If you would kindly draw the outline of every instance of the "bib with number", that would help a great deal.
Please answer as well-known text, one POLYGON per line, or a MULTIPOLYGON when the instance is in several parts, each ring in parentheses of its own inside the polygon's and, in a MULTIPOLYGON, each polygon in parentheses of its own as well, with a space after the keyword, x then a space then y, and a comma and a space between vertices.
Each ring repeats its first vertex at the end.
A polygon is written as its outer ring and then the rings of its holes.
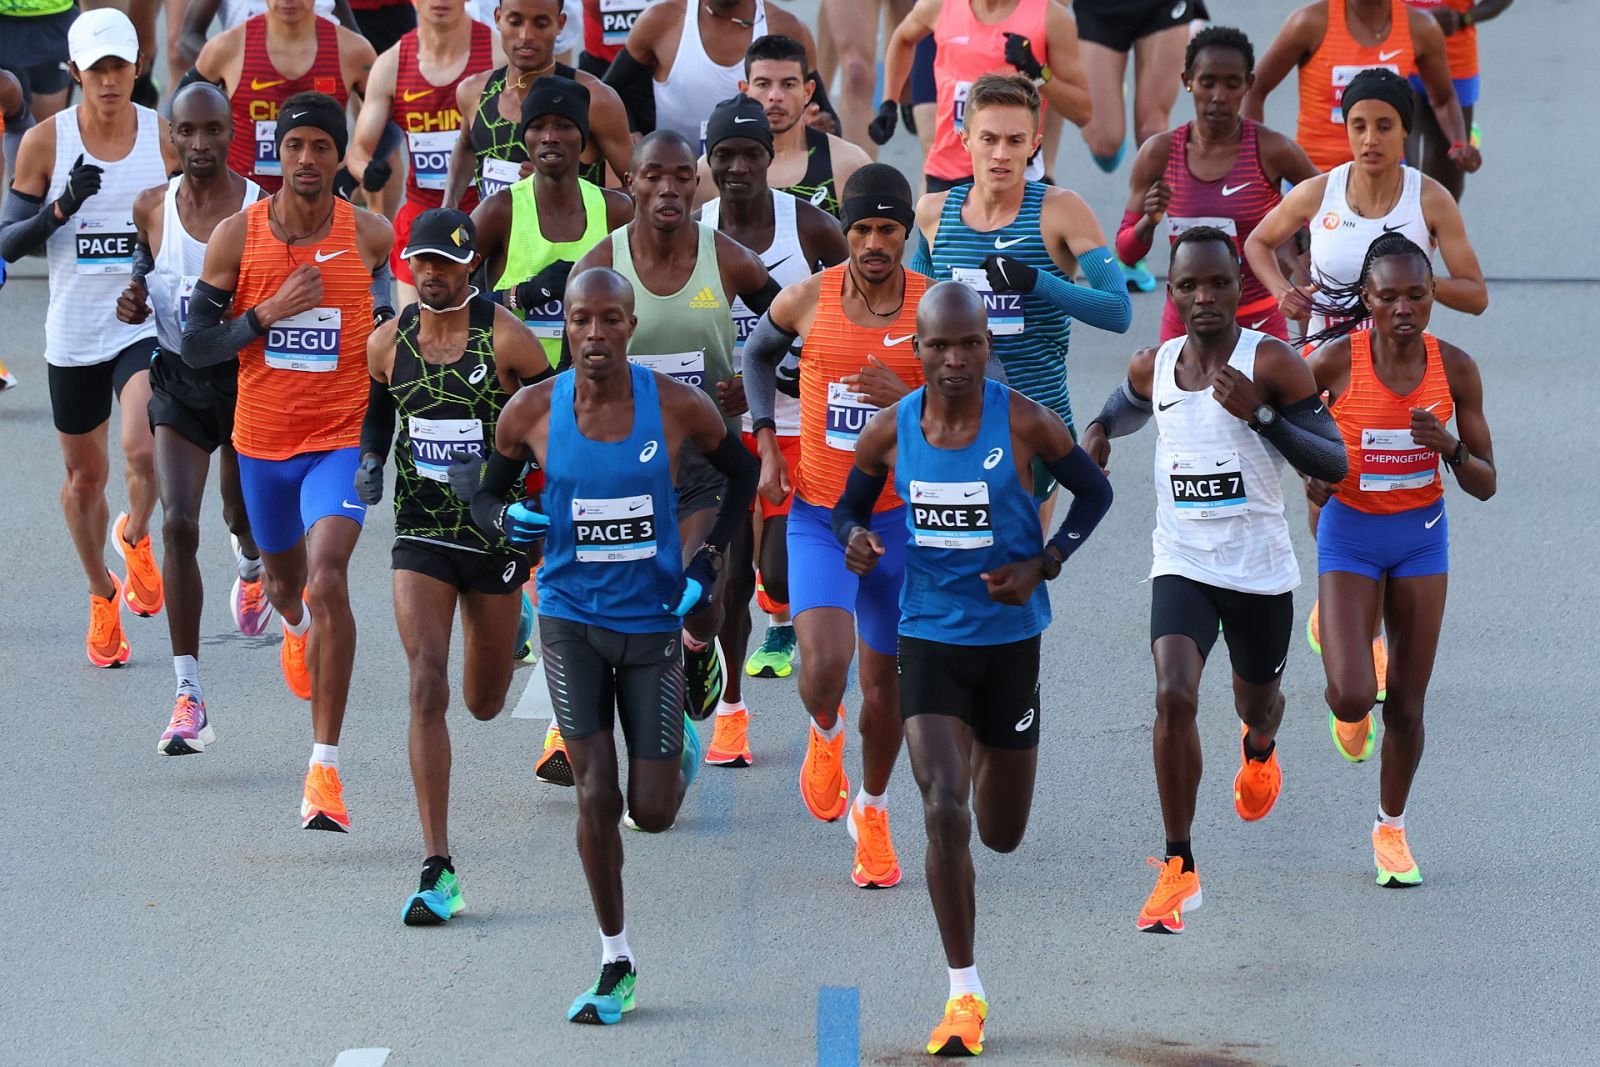
POLYGON ((600 8, 602 28, 602 43, 607 46, 619 46, 624 44, 629 33, 640 14, 648 6, 649 0, 600 0, 600 8))
POLYGON ((952 279, 966 285, 983 296, 988 315, 989 329, 994 336, 1007 336, 1020 335, 1025 332, 1025 321, 1023 305, 1023 294, 1015 292, 997 293, 990 286, 986 271, 981 268, 952 268, 952 279))
POLYGON ((633 354, 629 356, 629 361, 648 369, 663 374, 685 384, 704 390, 706 379, 704 352, 661 354, 633 354))
POLYGON ((198 276, 185 275, 180 278, 178 292, 179 316, 179 325, 180 329, 186 328, 188 307, 196 284, 200 280, 198 276))
POLYGON ((573 498, 571 504, 576 559, 581 562, 611 563, 653 558, 657 553, 653 497, 646 495, 615 498, 573 498))
POLYGON ((131 274, 136 230, 129 213, 90 213, 80 212, 74 218, 76 226, 76 274, 83 275, 131 274))
POLYGON ((521 163, 492 158, 484 160, 482 174, 478 182, 480 196, 485 199, 507 188, 521 179, 521 163))
POLYGON ((927 482, 913 479, 910 483, 909 505, 913 524, 915 544, 920 547, 962 550, 986 548, 995 544, 988 482, 927 482))
POLYGON ((1366 69, 1382 69, 1397 75, 1403 74, 1397 64, 1379 64, 1369 65, 1334 65, 1331 70, 1331 89, 1332 97, 1330 119, 1335 124, 1343 125, 1342 96, 1344 90, 1357 75, 1366 69))
POLYGON ((420 476, 438 482, 448 482, 448 470, 457 451, 464 451, 480 458, 484 453, 484 438, 482 421, 478 419, 426 419, 413 416, 408 418, 408 431, 414 467, 420 476))
POLYGON ((316 373, 332 372, 337 369, 342 334, 342 312, 336 308, 319 307, 279 320, 267 329, 264 344, 265 361, 268 366, 276 369, 316 373))
POLYGON ((257 175, 274 176, 281 176, 281 164, 278 157, 276 142, 276 120, 256 120, 255 125, 255 159, 253 173, 257 175))
POLYGON ((1438 475, 1439 453, 1416 444, 1409 429, 1363 429, 1361 433, 1361 455, 1359 471, 1359 489, 1363 492, 1386 492, 1398 490, 1425 488, 1433 484, 1438 475))
POLYGON ((854 452, 859 435, 869 420, 879 409, 864 397, 852 391, 850 386, 841 382, 830 382, 828 388, 825 439, 829 447, 843 451, 854 452))
POLYGON ((527 327, 535 336, 543 339, 560 340, 564 334, 564 304, 562 298, 554 298, 537 305, 523 309, 524 320, 527 327))
POLYGON ((967 81, 959 81, 955 84, 953 96, 953 122, 954 128, 958 133, 964 129, 964 115, 967 101, 973 82, 967 81))
POLYGON ((411 132, 408 136, 412 170, 418 187, 422 189, 441 190, 445 188, 448 165, 454 146, 461 135, 457 131, 432 131, 428 132, 411 132))
POLYGON ((1180 516, 1191 519, 1211 519, 1241 516, 1246 513, 1248 505, 1238 454, 1232 451, 1212 453, 1184 453, 1171 455, 1169 472, 1174 506, 1180 516))

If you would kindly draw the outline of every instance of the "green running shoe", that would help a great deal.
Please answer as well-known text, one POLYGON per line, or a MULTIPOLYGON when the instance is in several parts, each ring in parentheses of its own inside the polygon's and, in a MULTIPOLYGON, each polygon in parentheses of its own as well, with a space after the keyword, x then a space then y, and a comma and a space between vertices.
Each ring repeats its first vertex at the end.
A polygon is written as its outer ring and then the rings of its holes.
POLYGON ((457 876, 436 859, 431 858, 424 866, 418 891, 409 897, 402 913, 403 922, 410 926, 443 924, 464 908, 464 901, 457 876))
POLYGON ((623 1014, 634 1009, 637 975, 629 959, 623 958, 603 965, 597 982, 574 1000, 568 1012, 569 1021, 587 1024, 608 1025, 620 1022, 623 1014))
POLYGON ((793 660, 796 647, 796 635, 792 624, 774 624, 767 627, 761 646, 748 658, 744 672, 751 677, 784 678, 793 672, 793 660))

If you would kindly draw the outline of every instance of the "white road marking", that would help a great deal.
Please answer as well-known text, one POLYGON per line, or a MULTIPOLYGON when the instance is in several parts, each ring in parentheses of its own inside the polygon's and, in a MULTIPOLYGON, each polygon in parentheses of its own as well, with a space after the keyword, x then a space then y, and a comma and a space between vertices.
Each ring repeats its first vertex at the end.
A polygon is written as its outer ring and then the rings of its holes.
POLYGON ((390 1048, 358 1048, 343 1050, 335 1059, 333 1067, 383 1067, 390 1054, 390 1048))
POLYGON ((545 669, 545 663, 542 657, 527 673, 528 681, 512 713, 512 718, 525 719, 554 719, 554 710, 550 698, 545 669))

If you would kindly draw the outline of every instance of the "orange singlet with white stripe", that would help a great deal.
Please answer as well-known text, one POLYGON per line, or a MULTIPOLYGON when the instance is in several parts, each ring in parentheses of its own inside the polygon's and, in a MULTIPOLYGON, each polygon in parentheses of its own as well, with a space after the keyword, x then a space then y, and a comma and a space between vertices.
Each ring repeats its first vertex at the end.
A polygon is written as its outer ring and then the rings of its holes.
POLYGON ((286 245, 272 233, 268 214, 273 198, 263 198, 246 210, 246 240, 233 302, 236 309, 250 309, 276 293, 291 273, 302 264, 315 264, 323 277, 323 295, 318 307, 278 321, 240 352, 233 442, 239 453, 256 459, 277 460, 358 445, 369 389, 365 347, 372 329, 371 274, 358 249, 354 207, 335 198, 331 230, 317 245, 286 245))
POLYGON ((1372 46, 1361 45, 1350 35, 1346 14, 1346 0, 1328 0, 1327 27, 1322 44, 1299 72, 1299 107, 1297 140, 1312 162, 1324 172, 1353 159, 1341 107, 1342 93, 1355 75, 1368 68, 1382 68, 1403 76, 1415 68, 1415 55, 1405 0, 1391 0, 1390 27, 1384 40, 1372 46))
MULTIPOLYGON (((815 318, 806 336, 799 363, 800 425, 800 461, 792 476, 795 489, 802 500, 822 508, 836 505, 852 467, 856 438, 877 409, 842 381, 868 367, 868 356, 874 356, 914 389, 924 383, 921 365, 912 348, 918 304, 931 282, 926 276, 906 269, 903 305, 896 320, 881 327, 865 328, 848 319, 841 302, 848 266, 848 262, 823 270, 815 318)), ((875 513, 903 505, 889 481, 873 509, 875 513)))
POLYGON ((1347 389, 1330 407, 1347 449, 1348 475, 1335 488, 1337 498, 1350 507, 1369 514, 1392 514, 1432 505, 1443 497, 1444 489, 1439 469, 1441 456, 1432 449, 1416 445, 1411 436, 1411 410, 1417 408, 1428 410, 1444 425, 1454 416, 1454 406, 1437 338, 1424 332, 1426 368, 1418 386, 1403 397, 1391 391, 1378 377, 1372 362, 1371 330, 1358 330, 1350 335, 1350 377, 1347 389))

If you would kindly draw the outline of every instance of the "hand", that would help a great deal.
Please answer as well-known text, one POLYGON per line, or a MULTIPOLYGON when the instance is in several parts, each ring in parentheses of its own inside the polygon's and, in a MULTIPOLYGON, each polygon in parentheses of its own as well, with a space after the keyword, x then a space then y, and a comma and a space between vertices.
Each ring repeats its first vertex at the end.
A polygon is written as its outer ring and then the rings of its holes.
POLYGON ((1159 224, 1163 219, 1173 194, 1173 188, 1163 180, 1157 180, 1147 191, 1143 205, 1143 212, 1152 225, 1159 224))
POLYGON ((1109 478, 1110 474, 1108 467, 1111 444, 1102 424, 1095 422, 1088 427, 1079 440, 1079 445, 1109 478))
POLYGON ((681 618, 697 613, 710 605, 716 587, 717 571, 712 562, 714 552, 704 545, 694 555, 685 571, 677 605, 663 605, 664 609, 681 618))
POLYGON ((853 574, 864 576, 871 572, 886 551, 879 535, 863 527, 857 526, 851 531, 846 547, 846 566, 853 574))
POLYGON ((825 111, 818 104, 812 103, 807 105, 804 115, 804 122, 807 127, 814 128, 833 135, 839 135, 840 131, 838 120, 832 113, 825 111))
POLYGON ((323 280, 319 269, 314 264, 304 263, 297 267, 288 277, 273 296, 263 303, 270 304, 270 322, 258 307, 257 315, 264 326, 309 310, 318 306, 323 296, 323 280))
POLYGON ((737 375, 731 379, 718 383, 716 387, 718 405, 724 415, 730 418, 740 416, 748 411, 742 376, 737 375))
POLYGON ((361 186, 365 191, 373 193, 381 191, 387 184, 392 176, 392 168, 386 160, 373 159, 368 162, 361 181, 361 186))
POLYGON ((1454 457, 1460 442, 1448 433, 1439 419, 1429 410, 1414 408, 1410 410, 1412 439, 1417 445, 1431 449, 1443 456, 1454 457))
POLYGON ((517 501, 506 507, 502 514, 502 527, 506 540, 516 548, 526 548, 543 541, 550 525, 549 517, 538 511, 528 501, 517 501))
POLYGON ((876 117, 869 123, 868 134, 874 144, 882 146, 893 137, 897 124, 899 107, 898 101, 886 98, 879 106, 876 117))
POLYGON ((762 497, 775 506, 780 506, 792 491, 788 463, 774 439, 758 437, 758 446, 761 462, 761 469, 758 490, 762 497))
POLYGON ((1431 14, 1439 26, 1444 36, 1449 37, 1460 31, 1462 27, 1460 13, 1452 8, 1440 6, 1431 10, 1431 14))
POLYGON ((519 180, 528 177, 534 173, 536 168, 531 159, 522 162, 519 167, 519 180))
POLYGON ((907 131, 913 135, 917 135, 919 133, 915 117, 915 105, 909 102, 900 104, 900 113, 901 121, 907 131))
POLYGON ((452 461, 447 470, 447 476, 453 495, 459 500, 470 504, 481 485, 487 463, 484 458, 464 450, 458 450, 451 455, 452 461))
POLYGON ((1307 319, 1314 309, 1312 301, 1319 288, 1313 284, 1308 284, 1302 287, 1290 286, 1279 295, 1278 306, 1285 318, 1300 321, 1307 319))
POLYGON ((81 208, 86 200, 100 191, 102 180, 103 168, 97 165, 84 163, 84 153, 80 153, 70 169, 63 191, 55 203, 56 210, 63 220, 69 218, 81 208))
POLYGON ((1224 364, 1218 370, 1211 383, 1214 400, 1232 415, 1242 421, 1249 422, 1254 418, 1256 409, 1265 403, 1265 396, 1258 384, 1230 365, 1224 364))
POLYGON ((1015 33, 1005 33, 1004 60, 1029 79, 1037 80, 1043 76, 1044 66, 1036 57, 1029 38, 1015 33))
POLYGON ((990 572, 982 572, 979 577, 986 583, 990 600, 1003 604, 1018 606, 1026 604, 1043 578, 1042 562, 1037 556, 1027 560, 1006 564, 990 572))
POLYGON ((996 293, 1015 292, 1026 294, 1032 293, 1037 283, 1038 270, 1013 257, 999 254, 990 254, 981 262, 990 286, 996 293))
POLYGON ((357 496, 361 503, 371 506, 381 503, 384 488, 383 473, 384 463, 376 454, 368 453, 361 457, 354 480, 357 496))
POLYGON ((1335 484, 1318 479, 1308 477, 1305 481, 1305 486, 1307 499, 1310 504, 1317 507, 1324 507, 1334 495, 1335 484))
POLYGON ((562 300, 570 273, 574 265, 573 261, 559 260, 549 264, 532 278, 515 286, 515 295, 519 308, 526 309, 540 307, 549 302, 562 300))
POLYGON ((349 171, 346 166, 341 165, 335 173, 332 185, 333 195, 338 198, 349 201, 360 184, 349 171))
POLYGON ((151 312, 148 302, 148 292, 142 280, 134 278, 125 288, 116 301, 116 314, 118 319, 125 323, 137 325, 147 320, 151 312))
POLYGON ((894 403, 909 393, 911 389, 902 379, 875 356, 868 356, 868 364, 857 374, 845 376, 842 382, 853 387, 853 391, 864 396, 874 406, 882 408, 894 403))
POLYGON ((1482 161, 1480 150, 1468 143, 1450 148, 1447 156, 1458 168, 1467 173, 1474 173, 1481 167, 1482 161))

